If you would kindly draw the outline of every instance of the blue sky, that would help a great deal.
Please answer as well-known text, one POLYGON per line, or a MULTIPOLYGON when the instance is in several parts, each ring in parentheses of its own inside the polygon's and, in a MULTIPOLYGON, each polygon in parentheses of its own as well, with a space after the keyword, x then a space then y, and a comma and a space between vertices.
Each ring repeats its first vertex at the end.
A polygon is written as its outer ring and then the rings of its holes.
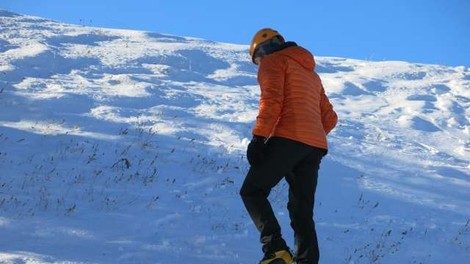
POLYGON ((135 29, 184 36, 191 36, 216 41, 248 45, 254 33, 259 29, 265 27, 275 28, 288 40, 295 41, 319 56, 333 56, 377 61, 394 60, 455 66, 470 66, 470 0, 310 0, 268 1, 172 0, 82 0, 78 1, 54 0, 1 0, 0 8, 17 13, 39 16, 69 23, 100 27, 135 29))

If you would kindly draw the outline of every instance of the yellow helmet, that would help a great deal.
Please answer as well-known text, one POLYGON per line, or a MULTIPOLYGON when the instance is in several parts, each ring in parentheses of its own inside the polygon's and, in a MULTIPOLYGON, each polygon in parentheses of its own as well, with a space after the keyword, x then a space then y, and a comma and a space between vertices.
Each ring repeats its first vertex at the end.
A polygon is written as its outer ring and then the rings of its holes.
POLYGON ((251 42, 250 49, 249 51, 252 58, 258 45, 264 42, 272 39, 276 37, 280 38, 281 43, 285 42, 284 38, 275 30, 268 28, 264 28, 260 30, 254 35, 254 36, 251 42))

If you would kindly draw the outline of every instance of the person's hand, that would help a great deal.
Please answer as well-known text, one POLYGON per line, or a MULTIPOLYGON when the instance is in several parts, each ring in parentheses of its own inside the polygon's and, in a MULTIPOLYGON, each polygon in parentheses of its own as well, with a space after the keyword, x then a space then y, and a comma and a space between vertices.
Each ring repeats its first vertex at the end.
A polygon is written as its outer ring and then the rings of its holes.
POLYGON ((249 144, 247 150, 247 158, 250 165, 253 166, 260 164, 264 157, 264 154, 265 138, 260 136, 254 135, 253 138, 249 144))

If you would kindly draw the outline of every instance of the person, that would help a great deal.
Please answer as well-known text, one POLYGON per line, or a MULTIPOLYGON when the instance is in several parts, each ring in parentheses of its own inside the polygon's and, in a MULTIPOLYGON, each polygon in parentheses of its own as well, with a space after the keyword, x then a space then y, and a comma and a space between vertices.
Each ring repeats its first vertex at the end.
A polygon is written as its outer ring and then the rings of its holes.
POLYGON ((278 263, 295 263, 301 264, 319 263, 319 250, 313 217, 314 201, 320 163, 328 149, 326 136, 336 125, 338 118, 326 94, 319 76, 314 70, 315 64, 313 55, 307 50, 299 46, 294 42, 286 42, 281 34, 271 28, 265 28, 258 31, 254 36, 250 46, 250 55, 253 61, 258 67, 258 80, 261 92, 258 115, 252 132, 253 137, 247 148, 247 157, 250 167, 240 191, 240 195, 248 213, 259 231, 264 255, 259 264, 278 263), (281 228, 274 214, 268 198, 270 192, 284 177, 289 185, 288 202, 287 206, 294 234, 295 253, 293 256, 281 233, 281 228))

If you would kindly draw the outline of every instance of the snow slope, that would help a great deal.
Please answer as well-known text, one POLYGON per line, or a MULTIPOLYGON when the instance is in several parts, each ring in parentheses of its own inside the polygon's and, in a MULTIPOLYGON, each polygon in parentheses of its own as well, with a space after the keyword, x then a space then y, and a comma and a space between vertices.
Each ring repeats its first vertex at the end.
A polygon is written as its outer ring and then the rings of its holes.
MULTIPOLYGON (((260 256, 258 235, 243 207, 238 192, 248 167, 244 154, 257 112, 259 92, 256 80, 256 69, 247 56, 247 46, 218 43, 195 38, 173 36, 148 32, 94 28, 60 23, 40 18, 0 11, 0 263, 256 263, 260 256)), ((470 255, 470 72, 468 68, 393 62, 376 62, 317 56, 317 68, 340 119, 338 126, 330 136, 330 153, 322 162, 315 211, 323 263, 469 263, 470 255)), ((283 227, 286 239, 293 244, 286 211, 286 183, 281 183, 270 196, 283 227)))

